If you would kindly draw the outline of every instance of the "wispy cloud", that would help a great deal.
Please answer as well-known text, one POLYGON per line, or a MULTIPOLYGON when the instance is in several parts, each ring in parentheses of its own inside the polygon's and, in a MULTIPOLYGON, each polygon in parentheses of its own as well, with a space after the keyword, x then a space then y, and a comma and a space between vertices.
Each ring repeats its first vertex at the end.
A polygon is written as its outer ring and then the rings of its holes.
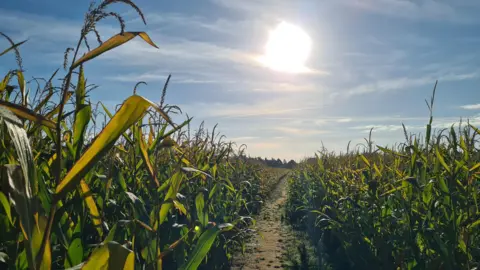
POLYGON ((258 136, 243 136, 241 137, 237 137, 229 138, 227 139, 234 142, 238 142, 241 143, 245 141, 250 141, 255 140, 259 138, 258 136))
POLYGON ((470 104, 468 105, 464 105, 460 106, 460 108, 468 110, 480 110, 480 104, 470 104))
MULTIPOLYGON (((132 73, 123 75, 119 75, 109 76, 105 78, 113 81, 124 82, 132 82, 147 81, 149 82, 166 81, 166 80, 171 72, 164 71, 160 71, 155 73, 150 72, 142 73, 132 73)), ((190 76, 183 74, 177 74, 171 78, 170 82, 177 84, 226 84, 237 83, 234 81, 222 80, 206 79, 194 74, 190 76)))
POLYGON ((342 119, 338 119, 337 122, 340 123, 347 123, 352 121, 352 119, 350 118, 340 118, 342 119))
POLYGON ((443 1, 427 0, 412 1, 406 0, 340 0, 338 2, 351 7, 362 9, 368 11, 386 15, 414 20, 418 20, 445 21, 457 23, 476 23, 480 21, 474 16, 468 16, 464 13, 462 13, 460 9, 466 6, 456 5, 455 2, 463 2, 461 1, 455 1, 447 2, 443 1))
POLYGON ((387 131, 389 132, 401 130, 403 128, 402 125, 367 125, 365 126, 358 126, 350 127, 350 129, 357 130, 362 130, 362 132, 368 132, 372 129, 375 131, 387 131))
POLYGON ((297 128, 284 126, 282 127, 278 127, 272 128, 285 134, 295 135, 306 136, 331 133, 329 132, 331 131, 323 130, 312 129, 302 128, 297 128))
POLYGON ((348 96, 346 97, 357 95, 365 94, 369 93, 390 91, 404 89, 421 86, 428 85, 433 85, 437 79, 438 80, 444 82, 450 82, 468 80, 478 78, 480 74, 480 72, 476 71, 475 72, 463 73, 449 73, 441 75, 437 75, 433 74, 415 78, 406 77, 396 78, 378 81, 374 83, 361 85, 355 87, 348 90, 344 92, 338 92, 332 93, 332 96, 335 97, 339 95, 348 96))

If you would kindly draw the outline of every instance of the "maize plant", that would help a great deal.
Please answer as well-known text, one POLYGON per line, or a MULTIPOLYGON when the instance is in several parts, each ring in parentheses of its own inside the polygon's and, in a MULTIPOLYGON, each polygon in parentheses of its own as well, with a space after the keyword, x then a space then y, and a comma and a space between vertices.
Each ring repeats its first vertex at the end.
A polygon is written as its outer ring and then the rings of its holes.
POLYGON ((321 150, 314 159, 303 162, 289 180, 289 192, 287 206, 287 215, 291 223, 310 236, 321 264, 326 268, 341 269, 477 269, 480 265, 480 213, 479 209, 480 185, 480 155, 477 138, 480 132, 478 128, 467 123, 436 131, 432 129, 432 114, 435 92, 427 104, 430 110, 430 120, 426 127, 425 134, 410 134, 404 125, 405 142, 388 147, 375 146, 370 138, 354 150, 340 155, 321 150))
POLYGON ((17 64, 0 81, 0 246, 0 263, 2 269, 218 269, 227 267, 234 247, 244 246, 244 235, 253 233, 249 227, 255 222, 250 216, 257 212, 263 198, 272 183, 263 181, 262 169, 247 162, 242 150, 237 150, 214 131, 210 132, 201 126, 196 132, 191 133, 190 118, 177 125, 170 117, 181 112, 178 107, 165 104, 166 83, 159 102, 153 102, 136 94, 137 83, 133 94, 114 110, 110 110, 101 101, 93 102, 87 94, 96 87, 87 83, 84 71, 93 59, 116 48, 136 37, 143 39, 147 46, 157 47, 146 32, 128 32, 122 17, 110 9, 113 3, 126 4, 139 14, 140 18, 145 22, 142 11, 130 0, 105 0, 88 8, 77 44, 65 52, 64 74, 61 78, 57 69, 49 79, 26 81, 20 52, 23 41, 16 43, 3 33, 7 49, 0 53, 0 57, 16 56, 17 64), (107 16, 119 20, 120 33, 104 41, 95 26, 107 16), (93 48, 87 40, 91 36, 96 37, 98 46, 93 48))

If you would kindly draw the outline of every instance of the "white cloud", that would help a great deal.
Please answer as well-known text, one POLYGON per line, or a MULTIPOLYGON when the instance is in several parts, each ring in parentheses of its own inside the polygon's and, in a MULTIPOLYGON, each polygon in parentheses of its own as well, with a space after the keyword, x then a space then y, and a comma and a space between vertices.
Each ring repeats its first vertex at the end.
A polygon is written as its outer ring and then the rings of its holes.
POLYGON ((350 118, 340 118, 342 119, 338 119, 337 122, 340 123, 347 123, 352 121, 352 119, 350 118))
POLYGON ((464 105, 460 106, 460 108, 468 110, 480 110, 480 104, 471 104, 469 105, 464 105))

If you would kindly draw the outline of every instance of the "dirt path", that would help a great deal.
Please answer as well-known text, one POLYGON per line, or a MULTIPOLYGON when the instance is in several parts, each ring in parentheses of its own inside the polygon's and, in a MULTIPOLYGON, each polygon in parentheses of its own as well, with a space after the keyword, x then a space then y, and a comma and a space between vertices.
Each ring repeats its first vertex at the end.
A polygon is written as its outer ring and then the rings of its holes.
POLYGON ((279 269, 283 268, 282 254, 287 250, 285 244, 292 236, 282 224, 281 217, 283 213, 283 206, 287 198, 286 187, 287 178, 285 174, 270 195, 257 218, 256 229, 259 234, 248 242, 245 255, 239 255, 234 259, 232 269, 241 269, 245 270, 252 269, 279 269))

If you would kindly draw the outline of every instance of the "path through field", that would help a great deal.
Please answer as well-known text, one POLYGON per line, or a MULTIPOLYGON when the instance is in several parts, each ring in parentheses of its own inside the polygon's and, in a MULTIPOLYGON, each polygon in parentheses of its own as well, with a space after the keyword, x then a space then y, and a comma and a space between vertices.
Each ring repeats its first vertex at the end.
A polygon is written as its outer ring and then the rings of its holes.
POLYGON ((283 269, 284 263, 282 260, 283 254, 286 250, 286 243, 293 237, 282 223, 281 217, 283 213, 283 206, 286 200, 287 195, 286 190, 286 182, 288 177, 284 175, 271 193, 269 198, 265 203, 257 219, 256 229, 259 234, 254 237, 247 245, 245 256, 239 254, 234 260, 232 269, 240 269, 244 270, 253 269, 283 269))

